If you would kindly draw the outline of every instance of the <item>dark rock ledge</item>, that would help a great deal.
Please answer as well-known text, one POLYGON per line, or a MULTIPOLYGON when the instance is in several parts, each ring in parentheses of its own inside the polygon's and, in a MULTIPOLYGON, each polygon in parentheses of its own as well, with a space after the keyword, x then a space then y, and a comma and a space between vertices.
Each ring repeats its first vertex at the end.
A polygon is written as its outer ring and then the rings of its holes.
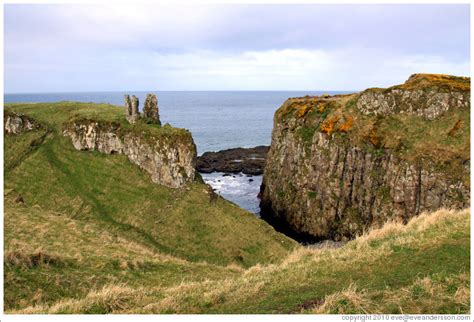
POLYGON ((197 158, 197 171, 204 173, 220 172, 233 173, 243 172, 244 174, 259 175, 263 173, 266 157, 270 146, 258 146, 251 148, 235 148, 214 152, 206 152, 197 158))

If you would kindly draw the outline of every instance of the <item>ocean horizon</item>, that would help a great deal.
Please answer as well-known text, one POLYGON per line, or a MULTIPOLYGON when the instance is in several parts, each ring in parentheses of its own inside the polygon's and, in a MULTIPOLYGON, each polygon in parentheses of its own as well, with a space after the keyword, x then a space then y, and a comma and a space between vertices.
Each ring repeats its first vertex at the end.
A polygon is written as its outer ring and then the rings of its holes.
POLYGON ((136 95, 139 99, 141 108, 147 93, 157 94, 162 123, 170 123, 172 126, 189 129, 197 146, 198 156, 207 151, 217 151, 225 149, 240 147, 251 147, 270 144, 274 113, 288 98, 309 95, 336 94, 351 93, 348 91, 99 91, 95 92, 4 93, 4 103, 37 103, 71 101, 90 103, 102 103, 123 106, 125 94, 136 95))
MULTIPOLYGON (((270 145, 274 113, 288 98, 309 95, 335 94, 348 93, 344 91, 174 91, 117 91, 113 92, 78 92, 5 94, 4 99, 5 103, 36 103, 70 101, 90 103, 103 103, 124 106, 124 94, 136 95, 139 99, 141 109, 147 93, 157 94, 160 117, 163 124, 168 123, 175 127, 185 128, 191 131, 199 155, 207 151, 217 151, 231 148, 242 147, 247 148, 262 145, 270 145)), ((224 173, 217 173, 201 174, 204 181, 209 184, 222 196, 258 216, 260 211, 258 195, 263 176, 253 176, 251 181, 246 175, 236 174, 224 177, 224 173)))

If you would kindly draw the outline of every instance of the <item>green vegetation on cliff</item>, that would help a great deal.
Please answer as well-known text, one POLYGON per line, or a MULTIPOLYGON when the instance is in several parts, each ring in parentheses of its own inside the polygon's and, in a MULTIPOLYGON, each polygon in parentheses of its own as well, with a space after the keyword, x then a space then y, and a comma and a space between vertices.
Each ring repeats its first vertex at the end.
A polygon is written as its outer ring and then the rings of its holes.
POLYGON ((5 135, 5 190, 8 195, 5 199, 5 309, 10 310, 38 303, 51 303, 65 297, 81 298, 89 291, 110 283, 123 283, 129 285, 156 285, 206 278, 223 271, 233 273, 226 266, 244 267, 280 260, 297 244, 251 214, 215 195, 199 179, 180 189, 165 188, 150 181, 149 175, 130 162, 124 155, 79 151, 74 148, 69 137, 61 135, 64 124, 75 119, 91 119, 116 122, 138 133, 152 136, 164 134, 176 140, 191 135, 184 130, 138 123, 133 126, 126 123, 121 107, 80 103, 56 103, 52 104, 21 104, 7 105, 7 111, 24 114, 43 125, 48 131, 30 131, 5 135))
POLYGON ((343 95, 308 96, 288 99, 275 113, 271 145, 266 162, 261 195, 261 206, 265 216, 283 222, 297 233, 309 234, 312 238, 341 240, 353 238, 370 228, 379 227, 389 220, 399 220, 404 222, 424 211, 433 211, 442 207, 460 209, 468 207, 470 203, 470 78, 428 74, 414 74, 403 84, 385 88, 371 88, 358 93, 343 95))
MULTIPOLYGON (((410 98, 408 93, 419 91, 430 93, 443 94, 462 93, 469 96, 470 88, 470 78, 433 74, 414 74, 403 84, 390 87, 385 89, 379 88, 372 88, 356 94, 314 97, 290 98, 276 113, 276 122, 284 124, 290 121, 295 122, 299 125, 298 130, 303 140, 310 144, 315 132, 321 132, 335 137, 339 136, 347 140, 351 145, 378 150, 388 149, 403 159, 411 161, 419 161, 427 159, 443 166, 448 166, 459 176, 464 162, 470 158, 470 109, 465 106, 457 108, 451 108, 438 117, 428 120, 422 115, 417 115, 413 110, 422 109, 417 103, 417 99, 427 101, 429 97, 410 98), (362 113, 358 107, 362 96, 368 93, 381 93, 385 94, 399 91, 407 97, 406 102, 402 101, 396 106, 396 110, 380 115, 372 113, 362 113)), ((381 105, 381 111, 385 106, 381 105)))
MULTIPOLYGON (((4 256, 4 310, 9 313, 463 313, 469 312, 469 211, 440 211, 415 218, 407 225, 391 224, 348 243, 340 249, 310 249, 300 246, 251 214, 213 194, 199 179, 179 189, 168 188, 152 183, 148 174, 129 162, 125 155, 78 151, 62 133, 65 124, 73 120, 97 120, 116 123, 137 134, 187 137, 188 131, 139 123, 134 126, 126 124, 121 107, 79 103, 57 103, 53 104, 7 104, 7 110, 25 114, 45 126, 37 130, 5 135, 4 256)), ((305 118, 315 112, 307 110, 305 118)), ((343 124, 351 128, 347 118, 343 124)))

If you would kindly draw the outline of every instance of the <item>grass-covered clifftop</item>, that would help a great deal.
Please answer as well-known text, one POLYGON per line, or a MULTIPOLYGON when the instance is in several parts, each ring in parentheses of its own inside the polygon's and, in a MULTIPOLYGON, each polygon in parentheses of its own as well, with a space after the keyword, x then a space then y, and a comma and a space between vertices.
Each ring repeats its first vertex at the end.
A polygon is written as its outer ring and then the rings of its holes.
POLYGON ((370 88, 359 93, 344 95, 334 95, 308 96, 288 99, 275 113, 271 145, 266 162, 261 195, 261 207, 264 215, 277 224, 282 221, 284 225, 299 233, 315 239, 351 239, 371 227, 379 227, 389 220, 396 219, 406 222, 409 218, 425 211, 433 211, 442 207, 460 209, 468 207, 470 200, 470 78, 431 74, 414 74, 405 83, 385 88, 370 88))
POLYGON ((51 104, 14 104, 6 106, 6 112, 22 113, 42 125, 41 129, 22 133, 5 135, 5 242, 5 307, 8 311, 37 303, 51 303, 65 297, 80 298, 92 289, 111 283, 124 283, 128 285, 155 285, 207 278, 222 271, 233 272, 225 266, 247 267, 255 264, 277 261, 289 252, 297 244, 251 214, 212 194, 207 186, 197 180, 180 189, 167 188, 151 182, 150 177, 129 161, 125 155, 109 155, 94 151, 79 151, 74 148, 69 137, 62 136, 63 125, 75 119, 90 119, 121 124, 128 131, 151 136, 166 135, 173 141, 191 135, 185 130, 140 123, 133 125, 126 123, 122 108, 109 105, 64 102, 51 104))
POLYGON ((310 145, 315 132, 325 133, 336 139, 340 137, 348 140, 352 145, 374 150, 382 154, 384 149, 389 149, 398 156, 409 161, 431 160, 440 165, 453 167, 453 174, 459 174, 465 163, 470 157, 470 78, 436 74, 414 74, 405 83, 387 88, 371 88, 359 93, 331 96, 327 95, 311 97, 289 98, 275 113, 275 122, 283 124, 293 122, 290 126, 298 125, 298 135, 310 145), (416 111, 423 111, 433 98, 433 94, 446 95, 445 100, 446 111, 437 105, 434 105, 445 113, 427 121, 423 114, 417 115, 416 111), (389 95, 374 98, 371 103, 380 110, 364 110, 361 100, 368 94, 389 95), (462 103, 459 103, 457 94, 461 95, 462 103), (405 97, 398 102, 394 100, 405 97), (418 93, 425 93, 426 97, 418 93), (450 101, 456 99, 456 103, 450 101))

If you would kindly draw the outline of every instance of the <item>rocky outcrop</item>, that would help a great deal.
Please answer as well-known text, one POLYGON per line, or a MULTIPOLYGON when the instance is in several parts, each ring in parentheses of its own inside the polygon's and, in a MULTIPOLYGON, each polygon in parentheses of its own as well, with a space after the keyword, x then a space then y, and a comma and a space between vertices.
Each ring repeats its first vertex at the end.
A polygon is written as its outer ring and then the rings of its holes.
POLYGON ((155 94, 148 94, 146 98, 143 110, 143 115, 145 119, 151 123, 160 124, 161 126, 159 115, 158 102, 157 98, 155 94))
POLYGON ((139 102, 138 98, 134 95, 130 98, 129 94, 124 96, 125 100, 125 110, 126 118, 129 123, 133 124, 140 118, 140 114, 138 109, 139 103, 139 102))
POLYGON ((419 74, 413 76, 404 84, 386 89, 370 89, 358 94, 329 97, 310 97, 289 99, 275 114, 272 142, 267 159, 261 191, 262 217, 287 225, 294 232, 318 239, 342 240, 353 237, 371 227, 380 226, 389 219, 405 221, 419 213, 444 207, 453 208, 464 208, 470 205, 469 157, 469 126, 460 129, 460 124, 469 124, 470 102, 469 79, 440 75, 427 75, 419 74), (455 127, 455 135, 450 135, 455 127))
POLYGON ((197 158, 197 170, 202 173, 223 172, 237 173, 242 172, 246 174, 259 175, 263 173, 266 158, 269 148, 268 146, 259 146, 252 148, 236 148, 224 150, 216 152, 206 152, 201 156, 197 158))
POLYGON ((172 188, 180 188, 195 179, 196 148, 191 135, 188 131, 180 129, 174 129, 168 126, 158 129, 152 129, 156 132, 139 131, 123 128, 119 123, 107 122, 100 122, 92 120, 77 120, 68 124, 64 127, 63 134, 70 137, 74 146, 78 150, 95 150, 109 154, 125 154, 130 161, 149 173, 153 182, 172 188))
POLYGON ((25 115, 17 113, 9 112, 4 112, 4 129, 5 133, 10 134, 18 134, 23 132, 35 130, 41 127, 37 122, 25 115))
POLYGON ((446 76, 443 78, 436 75, 429 75, 435 79, 427 79, 425 74, 414 74, 409 79, 406 84, 386 89, 369 89, 361 93, 357 101, 357 107, 359 111, 366 115, 382 115, 387 116, 395 113, 399 113, 419 116, 429 120, 435 119, 450 109, 468 108, 470 103, 469 97, 465 90, 470 87, 470 78, 453 78, 446 76), (458 86, 449 86, 450 82, 458 86))
POLYGON ((130 95, 126 94, 124 95, 125 111, 125 115, 128 121, 130 122, 129 117, 131 116, 132 112, 131 102, 130 95))

